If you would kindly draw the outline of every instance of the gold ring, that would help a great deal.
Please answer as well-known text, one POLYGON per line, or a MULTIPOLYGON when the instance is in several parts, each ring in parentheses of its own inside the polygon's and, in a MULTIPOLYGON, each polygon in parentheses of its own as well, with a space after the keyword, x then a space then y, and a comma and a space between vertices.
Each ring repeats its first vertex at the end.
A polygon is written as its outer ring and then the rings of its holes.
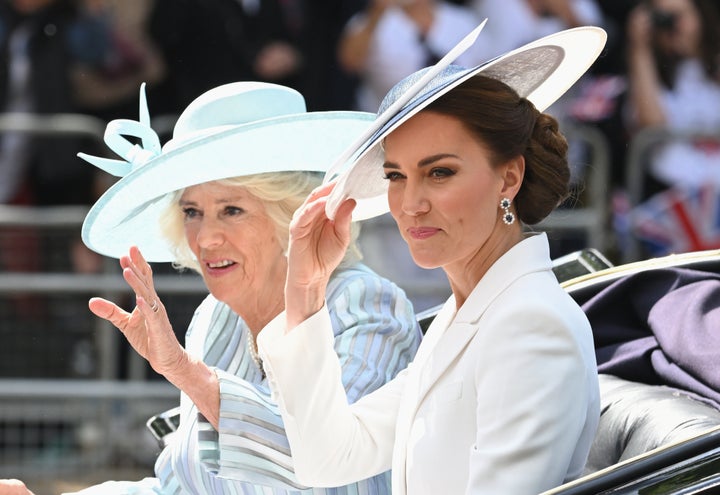
POLYGON ((157 313, 159 309, 159 306, 156 299, 151 306, 151 310, 156 313, 157 313))

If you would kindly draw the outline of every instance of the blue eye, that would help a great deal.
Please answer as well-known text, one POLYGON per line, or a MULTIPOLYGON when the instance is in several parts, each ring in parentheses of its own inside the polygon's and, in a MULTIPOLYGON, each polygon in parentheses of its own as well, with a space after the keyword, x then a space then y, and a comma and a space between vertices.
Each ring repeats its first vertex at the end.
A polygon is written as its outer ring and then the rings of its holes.
POLYGON ((196 217, 200 215, 200 213, 196 208, 190 207, 186 207, 182 209, 183 215, 185 219, 191 219, 196 217))

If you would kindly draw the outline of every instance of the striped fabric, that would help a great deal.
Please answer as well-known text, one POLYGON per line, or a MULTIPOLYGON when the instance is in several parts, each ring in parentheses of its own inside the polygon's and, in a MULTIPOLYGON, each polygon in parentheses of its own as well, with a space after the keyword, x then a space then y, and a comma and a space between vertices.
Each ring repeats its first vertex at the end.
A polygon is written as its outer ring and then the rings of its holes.
MULTIPOLYGON (((390 474, 385 473, 348 486, 328 489, 306 488, 295 480, 288 443, 279 411, 271 399, 267 383, 247 349, 247 328, 243 321, 226 306, 209 296, 197 309, 187 334, 186 345, 190 353, 202 356, 204 361, 215 368, 220 382, 220 427, 217 433, 183 394, 181 398, 181 424, 173 443, 160 454, 155 469, 164 494, 291 494, 365 495, 390 493, 390 474)), ((421 338, 411 303, 399 288, 360 263, 350 268, 338 270, 330 282, 327 292, 327 303, 335 331, 335 349, 342 365, 343 381, 350 403, 378 388, 391 379, 412 360, 421 338)))

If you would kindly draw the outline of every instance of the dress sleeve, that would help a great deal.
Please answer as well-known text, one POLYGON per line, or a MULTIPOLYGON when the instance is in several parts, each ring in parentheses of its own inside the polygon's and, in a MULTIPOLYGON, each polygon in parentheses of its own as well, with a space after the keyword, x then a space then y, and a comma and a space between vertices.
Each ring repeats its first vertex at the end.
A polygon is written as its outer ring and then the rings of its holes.
POLYGON ((279 405, 292 451, 296 475, 306 485, 320 487, 341 486, 386 471, 391 465, 396 416, 405 377, 404 371, 384 386, 353 404, 349 404, 341 381, 342 369, 331 345, 333 336, 327 307, 324 308, 285 335, 285 312, 278 316, 259 337, 259 345, 274 398, 279 405))
MULTIPOLYGON (((346 405, 379 388, 393 378, 412 360, 421 338, 412 306, 403 292, 393 284, 373 274, 355 274, 337 278, 329 288, 327 300, 327 319, 320 324, 328 339, 318 342, 318 352, 327 353, 326 359, 334 365, 338 375, 338 386, 342 402, 346 405)), ((203 450, 209 467, 216 467, 219 477, 279 488, 298 490, 304 486, 296 478, 285 426, 279 409, 271 394, 266 381, 258 386, 222 370, 216 370, 220 386, 220 413, 219 432, 207 435, 203 450)), ((259 335, 270 332, 272 328, 266 327, 259 335)))

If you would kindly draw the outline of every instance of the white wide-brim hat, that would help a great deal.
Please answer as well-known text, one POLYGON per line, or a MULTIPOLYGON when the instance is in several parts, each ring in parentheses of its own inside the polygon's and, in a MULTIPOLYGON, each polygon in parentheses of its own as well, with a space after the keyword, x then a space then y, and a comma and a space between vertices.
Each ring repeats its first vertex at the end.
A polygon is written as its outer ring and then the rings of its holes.
POLYGON ((333 219, 339 205, 348 198, 354 199, 357 204, 353 212, 353 220, 367 219, 388 212, 387 193, 388 181, 383 178, 382 167, 384 159, 382 140, 399 126, 437 99, 473 76, 480 74, 500 80, 533 103, 538 110, 544 111, 570 88, 589 68, 603 50, 608 36, 603 29, 591 26, 574 28, 544 37, 473 68, 466 68, 451 64, 453 60, 475 42, 486 21, 484 21, 435 65, 413 73, 394 86, 383 100, 374 123, 340 155, 325 176, 325 182, 333 181, 337 182, 327 200, 326 211, 328 218, 333 219))
POLYGON ((174 192, 190 186, 226 178, 273 172, 304 171, 326 173, 335 158, 365 131, 376 116, 370 112, 307 112, 304 98, 296 90, 275 84, 256 82, 238 82, 215 87, 197 98, 182 112, 175 125, 172 139, 161 148, 158 137, 151 127, 143 89, 141 89, 140 121, 116 120, 109 123, 105 133, 105 143, 125 160, 95 157, 80 153, 80 157, 106 171, 122 178, 101 196, 88 212, 82 227, 82 239, 89 248, 103 255, 118 258, 126 254, 130 246, 137 244, 147 261, 160 262, 176 261, 171 247, 161 233, 160 216, 169 205, 174 192), (126 136, 140 138, 141 144, 132 144, 126 136))

